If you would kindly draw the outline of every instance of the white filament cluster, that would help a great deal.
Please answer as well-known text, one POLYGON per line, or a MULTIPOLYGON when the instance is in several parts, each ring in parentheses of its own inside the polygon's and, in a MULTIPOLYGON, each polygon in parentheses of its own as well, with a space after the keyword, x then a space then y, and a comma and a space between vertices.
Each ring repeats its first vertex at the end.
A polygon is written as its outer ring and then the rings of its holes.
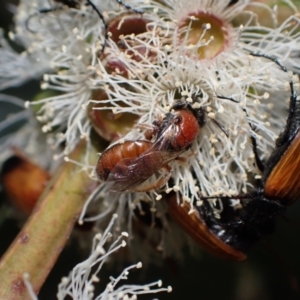
MULTIPOLYGON (((115 252, 126 245, 124 238, 129 237, 126 232, 121 233, 112 243, 111 238, 112 236, 111 231, 117 215, 113 215, 112 219, 105 231, 101 234, 97 234, 94 238, 91 253, 86 260, 76 265, 67 277, 63 277, 58 287, 57 299, 62 300, 70 297, 74 300, 86 300, 90 299, 99 300, 136 300, 138 295, 147 294, 151 294, 161 292, 172 292, 172 287, 163 288, 161 280, 143 285, 124 284, 117 287, 116 286, 128 279, 129 271, 136 268, 138 269, 142 267, 142 263, 140 262, 124 269, 116 278, 110 276, 110 280, 103 292, 97 295, 94 293, 95 287, 100 280, 99 273, 106 260, 115 252)), ((38 299, 34 292, 30 283, 30 278, 28 274, 24 274, 23 278, 29 294, 33 300, 38 299)))
MULTIPOLYGON (((136 17, 146 21, 146 31, 139 34, 121 35, 117 44, 112 38, 108 38, 104 58, 98 55, 104 42, 105 34, 103 22, 91 7, 82 4, 80 9, 68 8, 56 9, 47 13, 38 13, 42 9, 51 8, 49 1, 22 1, 17 10, 15 32, 9 34, 11 40, 23 48, 22 54, 18 52, 1 35, 0 44, 0 89, 19 85, 30 79, 42 80, 41 88, 44 92, 42 99, 26 102, 26 106, 37 110, 37 119, 41 124, 42 131, 50 137, 51 147, 57 149, 64 145, 63 151, 54 158, 69 160, 68 156, 82 138, 87 141, 86 161, 83 170, 91 170, 88 159, 91 144, 90 135, 92 125, 88 117, 87 108, 89 104, 101 104, 98 110, 111 109, 112 113, 133 113, 139 117, 139 124, 151 126, 152 122, 164 116, 179 99, 184 99, 196 109, 202 108, 207 113, 207 121, 190 149, 183 154, 186 162, 172 161, 172 186, 168 186, 162 191, 154 191, 142 196, 152 203, 160 199, 163 192, 174 191, 193 206, 200 194, 206 196, 233 195, 252 190, 251 180, 261 175, 256 166, 250 136, 254 136, 258 144, 258 152, 262 159, 267 159, 274 148, 276 138, 285 126, 290 93, 288 86, 291 76, 281 70, 271 60, 251 56, 250 53, 263 53, 276 58, 293 71, 299 70, 300 23, 299 14, 294 14, 280 24, 276 17, 277 10, 259 2, 240 0, 228 8, 229 1, 207 0, 172 0, 152 1, 136 0, 128 1, 131 6, 143 10, 144 14, 136 17), (197 59, 197 50, 208 48, 218 37, 213 34, 211 22, 204 24, 201 36, 193 44, 189 40, 189 36, 199 13, 220 21, 225 38, 224 46, 218 55, 204 59, 197 59), (272 26, 263 25, 263 20, 251 10, 253 6, 265 12, 264 16, 271 20, 272 26), (108 96, 104 100, 92 99, 94 91, 102 91, 108 96), (107 62, 115 62, 117 66, 113 72, 107 70, 107 62), (121 74, 120 65, 126 70, 127 75, 121 74), (217 96, 229 97, 235 100, 223 99, 217 96)), ((116 209, 120 212, 140 198, 139 194, 124 194, 117 196, 109 193, 103 182, 98 191, 89 198, 87 205, 96 197, 108 205, 91 220, 104 218, 116 209)), ((119 26, 133 17, 134 13, 128 13, 112 0, 93 0, 108 22, 117 18, 121 19, 119 26)), ((121 140, 143 139, 143 133, 133 130, 121 140)))

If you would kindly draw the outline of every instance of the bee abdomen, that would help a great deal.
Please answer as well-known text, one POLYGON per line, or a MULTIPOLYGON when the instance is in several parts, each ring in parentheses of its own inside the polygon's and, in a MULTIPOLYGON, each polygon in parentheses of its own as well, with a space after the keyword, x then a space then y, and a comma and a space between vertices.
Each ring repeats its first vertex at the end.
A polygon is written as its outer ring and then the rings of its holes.
POLYGON ((153 144, 148 141, 130 141, 130 140, 123 143, 116 144, 104 151, 99 158, 97 163, 96 170, 97 175, 102 181, 106 181, 110 173, 119 162, 124 159, 129 158, 136 158, 149 149, 153 144))

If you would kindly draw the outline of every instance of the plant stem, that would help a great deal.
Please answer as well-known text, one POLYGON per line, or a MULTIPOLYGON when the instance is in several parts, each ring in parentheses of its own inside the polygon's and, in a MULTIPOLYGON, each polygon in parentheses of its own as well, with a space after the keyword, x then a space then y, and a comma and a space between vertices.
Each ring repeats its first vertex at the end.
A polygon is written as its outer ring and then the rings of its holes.
MULTIPOLYGON (((23 282, 23 274, 28 273, 32 285, 35 292, 38 293, 66 243, 76 220, 83 206, 87 196, 95 182, 91 180, 85 172, 81 171, 79 167, 71 163, 64 163, 58 172, 54 175, 25 225, 3 257, 0 262, 0 300, 24 300, 31 299, 23 282)), ((70 158, 80 162, 82 161, 86 151, 85 144, 81 143, 73 152, 70 158)), ((96 157, 96 153, 92 153, 91 157, 96 157)))

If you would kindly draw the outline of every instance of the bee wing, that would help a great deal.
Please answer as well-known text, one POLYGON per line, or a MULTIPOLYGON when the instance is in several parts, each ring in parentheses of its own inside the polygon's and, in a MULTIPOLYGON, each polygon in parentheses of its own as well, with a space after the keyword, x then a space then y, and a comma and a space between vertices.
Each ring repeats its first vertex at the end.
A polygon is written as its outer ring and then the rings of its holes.
POLYGON ((110 187, 110 191, 118 192, 122 192, 132 190, 153 175, 165 165, 172 160, 179 156, 182 153, 174 153, 158 151, 154 151, 150 152, 146 151, 147 152, 136 158, 126 158, 119 161, 118 163, 111 171, 106 182, 111 185, 110 187))

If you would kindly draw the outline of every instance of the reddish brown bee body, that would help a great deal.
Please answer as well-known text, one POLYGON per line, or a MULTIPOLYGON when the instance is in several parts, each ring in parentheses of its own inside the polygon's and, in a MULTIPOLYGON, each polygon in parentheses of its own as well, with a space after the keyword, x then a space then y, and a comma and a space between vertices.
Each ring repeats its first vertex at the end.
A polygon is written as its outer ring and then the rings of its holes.
POLYGON ((128 140, 123 143, 116 144, 111 147, 102 153, 97 165, 97 175, 102 181, 106 181, 108 179, 109 175, 119 162, 123 160, 131 157, 135 158, 139 156, 150 148, 153 144, 152 142, 140 140, 138 141, 132 141, 128 140))
MULTIPOLYGON (((138 190, 137 187, 162 168, 166 168, 169 171, 168 163, 175 159, 188 149, 196 138, 198 134, 200 124, 204 124, 204 114, 201 112, 201 120, 197 119, 193 112, 189 110, 182 109, 171 113, 168 113, 159 125, 156 131, 156 139, 153 143, 141 140, 135 141, 128 141, 114 145, 103 152, 99 159, 96 167, 96 171, 99 179, 112 183, 110 190, 121 192, 138 190)), ((143 191, 161 187, 168 179, 170 175, 167 175, 143 191)))

